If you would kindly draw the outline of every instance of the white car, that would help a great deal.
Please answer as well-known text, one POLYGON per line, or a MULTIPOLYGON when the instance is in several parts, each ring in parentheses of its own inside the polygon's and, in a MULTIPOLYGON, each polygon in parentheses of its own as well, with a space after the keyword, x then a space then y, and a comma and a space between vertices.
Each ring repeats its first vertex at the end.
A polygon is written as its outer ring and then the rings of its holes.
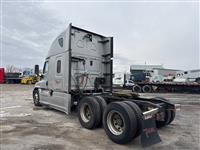
POLYGON ((126 80, 124 86, 127 87, 131 87, 135 85, 133 81, 131 80, 126 80))

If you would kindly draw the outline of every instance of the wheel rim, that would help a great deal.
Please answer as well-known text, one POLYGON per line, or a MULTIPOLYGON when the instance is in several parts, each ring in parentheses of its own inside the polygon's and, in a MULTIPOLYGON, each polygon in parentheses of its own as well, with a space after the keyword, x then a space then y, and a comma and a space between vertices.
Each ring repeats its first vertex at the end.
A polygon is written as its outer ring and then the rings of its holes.
POLYGON ((84 122, 89 122, 91 118, 91 112, 90 108, 88 104, 85 103, 81 106, 80 111, 81 117, 84 122))
POLYGON ((117 111, 112 110, 112 111, 109 112, 107 118, 107 123, 109 130, 113 133, 111 134, 118 135, 122 134, 125 128, 124 117, 117 111))
POLYGON ((134 88, 132 89, 134 93, 135 92, 139 92, 137 93, 141 92, 141 87, 137 85, 132 87, 134 88))
POLYGON ((143 92, 148 92, 146 93, 151 92, 151 87, 149 86, 144 86, 143 88, 143 92))
POLYGON ((34 95, 34 102, 37 103, 39 102, 39 96, 37 92, 35 92, 34 95))

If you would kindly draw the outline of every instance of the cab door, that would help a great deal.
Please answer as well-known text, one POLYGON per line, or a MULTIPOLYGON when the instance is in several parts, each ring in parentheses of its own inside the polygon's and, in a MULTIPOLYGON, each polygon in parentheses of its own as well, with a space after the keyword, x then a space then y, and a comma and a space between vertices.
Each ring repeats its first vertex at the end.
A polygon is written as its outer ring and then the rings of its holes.
POLYGON ((61 110, 65 110, 66 108, 66 104, 65 104, 66 99, 65 99, 63 94, 65 94, 64 87, 64 69, 65 71, 64 64, 64 60, 65 62, 64 56, 63 54, 59 54, 61 55, 54 56, 52 63, 52 68, 50 69, 51 75, 49 75, 49 85, 48 87, 51 93, 50 96, 50 105, 51 105, 57 109, 61 110))
POLYGON ((64 72, 64 67, 63 69, 64 65, 64 60, 62 55, 58 56, 57 56, 55 60, 56 60, 55 63, 56 61, 55 66, 56 64, 55 69, 54 84, 54 90, 61 91, 63 91, 63 86, 64 76, 63 78, 64 72))
POLYGON ((41 83, 40 86, 40 102, 46 104, 48 104, 50 99, 50 94, 48 86, 49 70, 49 59, 47 59, 44 64, 43 71, 43 77, 41 81, 39 82, 41 83))

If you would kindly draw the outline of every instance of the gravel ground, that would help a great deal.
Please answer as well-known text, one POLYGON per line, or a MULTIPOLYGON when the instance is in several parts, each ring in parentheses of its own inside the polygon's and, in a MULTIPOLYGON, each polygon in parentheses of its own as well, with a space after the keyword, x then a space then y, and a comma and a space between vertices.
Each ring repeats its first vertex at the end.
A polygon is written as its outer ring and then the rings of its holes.
MULTIPOLYGON (((124 150, 129 149, 133 150, 139 149, 143 149, 141 146, 138 138, 126 145, 118 145, 109 140, 102 128, 100 128, 93 130, 88 130, 81 127, 75 113, 69 116, 61 112, 51 109, 42 107, 42 108, 34 107, 32 100, 32 92, 33 86, 27 85, 5 85, 0 85, 0 108, 0 148, 2 150, 43 150, 86 149, 113 149, 117 150, 120 149, 124 150)), ((165 98, 169 98, 172 102, 181 104, 181 111, 178 112, 174 122, 168 126, 158 131, 163 142, 144 149, 165 150, 173 149, 188 150, 188 149, 195 150, 200 150, 200 95, 188 94, 158 94, 154 93, 152 94, 141 94, 141 96, 148 97, 161 96, 165 98)))

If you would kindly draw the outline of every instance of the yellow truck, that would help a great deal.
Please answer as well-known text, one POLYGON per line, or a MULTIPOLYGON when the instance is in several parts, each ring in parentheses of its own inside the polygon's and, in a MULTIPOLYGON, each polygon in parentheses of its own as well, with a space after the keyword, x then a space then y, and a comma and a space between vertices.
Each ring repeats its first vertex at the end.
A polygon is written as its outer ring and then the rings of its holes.
POLYGON ((35 65, 35 67, 34 74, 32 70, 27 70, 29 69, 25 70, 24 70, 22 79, 21 80, 21 84, 34 84, 39 81, 40 81, 39 69, 39 65, 35 65))
POLYGON ((21 84, 34 84, 40 80, 40 76, 34 75, 30 75, 23 77, 21 80, 21 84))

